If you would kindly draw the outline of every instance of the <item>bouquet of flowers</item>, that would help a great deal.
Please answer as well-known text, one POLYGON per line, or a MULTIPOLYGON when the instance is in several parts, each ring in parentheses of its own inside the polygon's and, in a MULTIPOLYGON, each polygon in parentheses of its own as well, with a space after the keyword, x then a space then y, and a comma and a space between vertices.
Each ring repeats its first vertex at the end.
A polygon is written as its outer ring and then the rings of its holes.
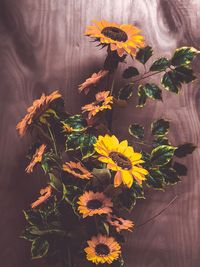
POLYGON ((85 35, 90 37, 99 47, 107 49, 104 64, 101 68, 78 87, 79 92, 93 100, 81 108, 80 114, 71 114, 65 110, 62 96, 57 90, 48 95, 44 94, 29 107, 25 116, 16 126, 20 136, 24 136, 28 131, 31 135, 33 141, 28 153, 29 163, 26 169, 26 173, 31 173, 37 165, 41 167, 48 179, 47 186, 41 190, 38 200, 34 201, 29 209, 24 212, 27 225, 21 236, 31 242, 31 255, 33 259, 45 258, 51 264, 59 262, 65 267, 94 266, 124 266, 121 249, 125 239, 122 232, 129 231, 134 231, 134 221, 127 219, 138 198, 144 198, 144 190, 145 186, 161 190, 180 181, 180 176, 186 175, 187 167, 176 161, 176 157, 184 157, 194 151, 195 147, 192 143, 186 143, 175 146, 170 143, 167 136, 170 126, 170 122, 164 118, 159 118, 151 123, 151 128, 145 130, 152 133, 151 142, 147 144, 144 138, 144 129, 142 125, 133 122, 126 131, 130 133, 130 140, 121 140, 112 133, 112 119, 114 110, 118 108, 125 108, 131 100, 134 90, 138 96, 137 110, 144 107, 147 101, 157 100, 162 102, 162 89, 178 94, 182 86, 196 80, 191 65, 198 52, 194 47, 183 47, 176 49, 170 58, 163 57, 148 61, 153 55, 153 47, 145 45, 144 37, 139 29, 133 25, 112 23, 104 21, 94 21, 92 25, 87 27, 85 35), (114 82, 117 69, 120 64, 125 65, 121 77, 125 85, 119 90, 114 82), (151 82, 151 76, 160 75, 161 83, 157 85, 151 82), (131 66, 126 61, 129 56, 131 60, 131 66), (144 71, 140 70, 139 63, 144 71))

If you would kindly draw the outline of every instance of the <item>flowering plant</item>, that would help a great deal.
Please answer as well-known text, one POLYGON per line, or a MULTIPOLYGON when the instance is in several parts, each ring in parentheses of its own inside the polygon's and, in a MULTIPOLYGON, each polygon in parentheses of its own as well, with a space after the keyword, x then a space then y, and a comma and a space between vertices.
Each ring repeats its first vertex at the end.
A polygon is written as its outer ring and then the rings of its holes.
POLYGON ((65 267, 73 267, 82 265, 119 266, 124 265, 121 249, 124 240, 123 231, 134 231, 134 222, 127 218, 128 213, 132 210, 138 198, 144 198, 144 190, 145 186, 161 190, 180 181, 180 176, 186 175, 187 167, 175 161, 175 157, 184 157, 195 149, 194 144, 188 143, 175 146, 170 143, 167 136, 170 125, 168 120, 159 118, 151 124, 151 129, 146 129, 152 133, 152 142, 148 145, 144 139, 144 127, 137 123, 131 124, 127 130, 131 138, 131 146, 127 140, 120 141, 112 132, 112 118, 114 107, 125 108, 132 96, 134 89, 138 94, 138 109, 144 107, 148 99, 162 101, 162 91, 159 85, 145 80, 154 75, 161 75, 161 86, 169 92, 178 93, 183 84, 187 84, 195 80, 191 64, 198 51, 191 47, 182 47, 175 50, 171 58, 161 57, 150 64, 148 60, 152 57, 153 53, 152 47, 145 45, 145 41, 138 28, 130 24, 122 25, 105 21, 95 21, 92 26, 87 27, 85 34, 90 37, 100 46, 108 48, 103 68, 94 73, 79 86, 79 91, 93 99, 91 103, 87 104, 81 108, 82 112, 74 115, 67 113, 64 108, 64 102, 59 91, 55 91, 48 95, 44 94, 29 107, 25 116, 17 125, 18 134, 23 137, 28 131, 34 140, 28 154, 30 161, 26 169, 26 173, 32 173, 37 164, 42 168, 48 179, 47 186, 41 190, 39 197, 24 214, 28 224, 21 236, 31 242, 31 255, 33 259, 45 258, 49 263, 61 262, 65 267), (122 76, 123 80, 128 82, 118 91, 113 80, 119 63, 127 64, 126 60, 129 55, 132 59, 132 65, 124 69, 122 76), (136 64, 144 65, 144 72, 140 73, 136 64))

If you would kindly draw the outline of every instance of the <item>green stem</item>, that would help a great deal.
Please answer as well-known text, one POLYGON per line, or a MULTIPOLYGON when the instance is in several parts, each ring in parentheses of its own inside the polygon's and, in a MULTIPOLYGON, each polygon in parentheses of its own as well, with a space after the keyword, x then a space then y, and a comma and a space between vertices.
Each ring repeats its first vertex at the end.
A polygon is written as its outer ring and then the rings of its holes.
POLYGON ((147 78, 158 74, 164 71, 165 70, 160 70, 162 71, 159 71, 152 73, 148 75, 146 75, 146 74, 150 73, 148 72, 145 74, 144 73, 144 77, 143 75, 142 77, 132 81, 130 84, 134 84, 136 82, 143 80, 147 78))
POLYGON ((55 140, 54 136, 49 126, 47 126, 48 128, 49 134, 50 134, 54 149, 56 155, 58 156, 58 153, 55 140))

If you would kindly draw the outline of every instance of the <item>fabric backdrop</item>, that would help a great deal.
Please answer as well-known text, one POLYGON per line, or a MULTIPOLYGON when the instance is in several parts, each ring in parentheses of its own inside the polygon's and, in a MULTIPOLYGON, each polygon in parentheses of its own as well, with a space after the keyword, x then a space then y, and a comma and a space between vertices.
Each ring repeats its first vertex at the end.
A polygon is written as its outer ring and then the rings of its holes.
MULTIPOLYGON (((188 45, 200 49, 200 0, 195 0, 47 0, 0 0, 0 153, 0 232, 0 265, 4 267, 45 267, 44 262, 29 260, 30 248, 28 242, 18 238, 25 222, 22 213, 37 196, 39 190, 45 183, 44 177, 37 171, 32 175, 25 174, 24 170, 27 163, 25 156, 30 141, 28 137, 20 139, 15 130, 16 123, 24 116, 26 107, 43 92, 48 93, 58 88, 64 96, 67 108, 71 113, 80 112, 80 106, 88 100, 78 94, 77 86, 94 71, 100 68, 105 56, 105 51, 97 49, 83 34, 86 25, 90 24, 92 19, 104 19, 121 23, 134 23, 142 29, 149 44, 154 44, 154 53, 157 58, 161 55, 170 56, 173 50, 178 46, 188 45)), ((132 234, 127 235, 127 241, 124 251, 128 267, 200 267, 200 215, 199 211, 200 197, 199 161, 200 151, 198 147, 195 152, 182 162, 187 164, 189 168, 188 176, 180 183, 168 189, 164 192, 147 190, 147 201, 140 200, 131 215, 136 224, 142 224, 167 206, 169 202, 177 196, 176 200, 165 211, 145 225, 137 228, 132 234)), ((200 82, 196 81, 191 85, 184 87, 179 96, 165 92, 163 102, 149 101, 146 107, 139 112, 134 108, 136 101, 134 96, 127 109, 117 109, 114 118, 115 133, 122 138, 128 136, 127 129, 128 125, 133 122, 140 122, 148 126, 153 119, 163 117, 170 120, 172 128, 170 136, 173 145, 186 142, 192 142, 199 146, 200 116, 200 82)), ((197 59, 194 64, 196 75, 200 77, 199 61, 197 59)), ((156 76, 153 80, 159 82, 160 77, 156 76)))

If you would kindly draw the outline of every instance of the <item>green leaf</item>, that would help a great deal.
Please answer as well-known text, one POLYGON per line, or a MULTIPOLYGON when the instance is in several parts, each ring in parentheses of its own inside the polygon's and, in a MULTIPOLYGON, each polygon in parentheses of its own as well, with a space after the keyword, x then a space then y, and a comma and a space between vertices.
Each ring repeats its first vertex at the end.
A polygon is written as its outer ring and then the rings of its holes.
POLYGON ((139 49, 139 50, 136 55, 136 59, 143 64, 145 64, 149 59, 152 55, 153 53, 152 47, 148 46, 147 46, 144 48, 139 49))
POLYGON ((55 174, 49 173, 50 180, 50 184, 54 189, 58 191, 62 191, 62 184, 61 180, 54 175, 55 174))
POLYGON ((137 68, 131 66, 129 67, 128 68, 124 70, 123 74, 123 78, 128 79, 135 76, 139 75, 139 72, 137 68))
POLYGON ((156 165, 157 166, 162 166, 168 163, 172 158, 176 149, 175 147, 166 145, 162 145, 153 149, 151 153, 151 160, 152 164, 156 165))
POLYGON ((180 66, 180 67, 175 68, 174 72, 175 72, 176 79, 181 82, 187 84, 196 79, 196 77, 195 77, 192 69, 188 67, 184 66, 180 66))
POLYGON ((169 142, 168 138, 163 136, 158 136, 157 138, 153 140, 153 144, 152 142, 154 148, 158 146, 165 145, 170 145, 169 142))
POLYGON ((22 233, 20 237, 21 238, 22 238, 29 241, 33 241, 39 237, 37 235, 33 235, 33 234, 29 232, 29 228, 26 228, 22 233))
POLYGON ((128 84, 124 86, 124 87, 120 89, 118 95, 118 99, 123 100, 129 100, 131 97, 133 93, 133 86, 132 84, 128 84))
POLYGON ((196 146, 194 144, 190 143, 185 143, 187 144, 179 145, 175 152, 175 156, 176 156, 180 158, 187 156, 188 154, 192 154, 193 152, 196 148, 196 146))
POLYGON ((173 167, 173 169, 175 169, 178 175, 181 176, 186 176, 187 174, 187 167, 184 165, 178 162, 174 162, 173 167))
POLYGON ((151 124, 151 130, 153 135, 156 136, 162 136, 167 134, 169 129, 169 121, 162 119, 160 119, 156 121, 151 124))
POLYGON ((143 139, 144 135, 144 127, 136 123, 132 124, 129 126, 129 131, 130 135, 134 136, 134 137, 139 139, 143 139))
POLYGON ((85 119, 81 116, 83 115, 77 114, 72 116, 71 116, 64 120, 63 123, 68 125, 69 126, 74 130, 77 131, 81 131, 87 127, 87 123, 85 119))
POLYGON ((138 88, 138 97, 139 95, 138 103, 137 107, 144 107, 144 106, 146 103, 147 98, 146 94, 142 85, 141 84, 138 88))
POLYGON ((80 188, 76 186, 72 185, 64 185, 63 183, 63 196, 66 201, 72 205, 73 201, 77 196, 81 195, 82 192, 80 188))
POLYGON ((42 258, 47 255, 49 249, 49 245, 48 241, 42 238, 39 238, 37 239, 32 242, 31 253, 32 259, 35 259, 42 258))
POLYGON ((162 78, 161 82, 165 89, 172 92, 177 93, 178 93, 180 88, 181 88, 181 84, 180 80, 177 79, 176 74, 174 71, 169 71, 167 72, 166 72, 162 78))
POLYGON ((31 226, 32 225, 38 225, 42 223, 42 218, 41 214, 38 210, 32 209, 31 210, 23 211, 25 218, 31 226))
POLYGON ((162 189, 163 187, 164 181, 162 173, 158 170, 151 169, 150 171, 149 169, 149 173, 146 177, 145 183, 149 186, 156 189, 162 189))
POLYGON ((165 183, 168 185, 171 184, 175 184, 180 181, 180 178, 179 178, 177 173, 175 169, 171 168, 161 168, 160 170, 164 176, 165 183))
POLYGON ((150 71, 160 71, 165 70, 168 66, 169 68, 170 62, 167 58, 163 57, 161 58, 157 59, 159 60, 154 61, 151 67, 150 66, 150 71))
POLYGON ((160 100, 162 100, 162 92, 160 88, 155 84, 151 84, 147 83, 148 84, 142 85, 143 87, 143 89, 147 97, 148 97, 155 100, 155 99, 160 100))
POLYGON ((175 66, 186 65, 190 64, 191 62, 194 58, 199 52, 199 51, 192 47, 183 47, 176 49, 176 50, 172 58, 171 63, 171 64, 175 66))
POLYGON ((111 179, 111 175, 110 170, 106 168, 102 169, 93 168, 95 169, 92 170, 92 174, 100 180, 102 181, 106 181, 111 179))
POLYGON ((144 198, 144 192, 142 186, 141 186, 135 181, 134 181, 130 189, 128 190, 131 190, 135 197, 138 198, 144 198))

